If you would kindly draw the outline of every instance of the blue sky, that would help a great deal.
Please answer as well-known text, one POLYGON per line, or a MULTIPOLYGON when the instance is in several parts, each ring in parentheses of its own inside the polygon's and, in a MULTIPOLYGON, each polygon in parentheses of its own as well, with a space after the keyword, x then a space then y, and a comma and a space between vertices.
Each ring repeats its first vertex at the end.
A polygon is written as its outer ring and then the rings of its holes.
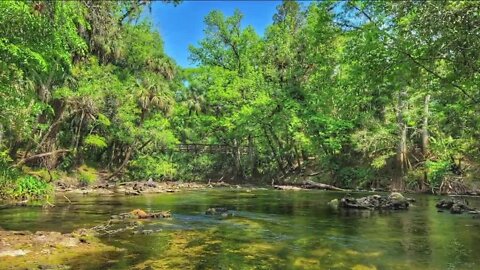
POLYGON ((281 1, 217 1, 200 1, 186 0, 176 7, 158 2, 153 2, 151 16, 153 19, 154 25, 160 32, 164 40, 166 53, 173 58, 180 66, 184 67, 193 66, 188 59, 189 54, 188 47, 191 43, 195 45, 203 36, 204 22, 204 18, 211 10, 220 10, 227 15, 232 15, 237 7, 244 15, 243 22, 243 26, 252 25, 260 35, 263 35, 264 30, 272 21, 272 17, 276 11, 276 7, 281 1))

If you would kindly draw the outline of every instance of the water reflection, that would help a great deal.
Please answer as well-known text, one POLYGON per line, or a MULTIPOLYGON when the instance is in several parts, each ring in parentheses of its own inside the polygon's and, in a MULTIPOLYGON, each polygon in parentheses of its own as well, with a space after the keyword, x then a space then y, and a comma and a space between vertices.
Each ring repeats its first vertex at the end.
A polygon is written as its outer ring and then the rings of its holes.
MULTIPOLYGON (((394 212, 388 211, 376 212, 335 210, 327 206, 327 202, 344 194, 318 191, 300 192, 290 192, 259 190, 248 192, 233 190, 212 190, 134 197, 111 196, 107 197, 79 197, 69 198, 76 203, 69 206, 58 201, 59 207, 46 210, 39 208, 17 208, 0 210, 0 226, 6 229, 54 230, 67 232, 77 228, 96 225, 107 220, 111 214, 116 214, 138 208, 149 210, 171 210, 174 215, 173 219, 146 223, 143 228, 154 232, 148 235, 126 233, 104 238, 104 242, 123 248, 123 252, 103 255, 104 267, 116 269, 357 269, 477 269, 476 265, 480 265, 480 258, 475 255, 480 253, 480 220, 476 220, 467 215, 455 216, 448 213, 437 213, 434 206, 437 198, 430 196, 416 196, 417 202, 407 211, 394 212), (235 216, 226 218, 212 217, 203 214, 206 209, 219 206, 234 210, 235 216)), ((92 258, 78 258, 75 263, 87 262, 92 258)), ((478 208, 480 201, 472 201, 478 208)))

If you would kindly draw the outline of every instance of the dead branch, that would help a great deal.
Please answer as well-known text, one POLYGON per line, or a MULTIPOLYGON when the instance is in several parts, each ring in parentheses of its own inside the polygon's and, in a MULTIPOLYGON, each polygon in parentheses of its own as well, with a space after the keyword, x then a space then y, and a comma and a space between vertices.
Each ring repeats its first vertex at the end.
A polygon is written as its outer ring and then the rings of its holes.
POLYGON ((14 167, 18 167, 31 160, 44 157, 58 154, 63 153, 70 152, 70 150, 66 149, 59 149, 61 150, 56 150, 49 152, 33 155, 22 159, 14 165, 14 167))

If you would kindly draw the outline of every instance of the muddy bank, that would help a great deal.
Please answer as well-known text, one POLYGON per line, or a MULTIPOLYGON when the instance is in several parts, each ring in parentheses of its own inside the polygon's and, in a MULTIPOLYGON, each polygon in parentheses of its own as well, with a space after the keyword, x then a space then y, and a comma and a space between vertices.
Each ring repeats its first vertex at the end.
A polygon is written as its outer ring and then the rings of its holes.
MULTIPOLYGON (((77 265, 77 259, 82 257, 101 258, 104 253, 119 253, 123 250, 101 243, 95 235, 96 233, 92 230, 81 229, 68 234, 62 234, 58 232, 48 232, 38 231, 33 233, 29 231, 5 231, 0 228, 0 269, 88 269, 95 266, 97 262, 94 260, 88 264, 77 265)), ((97 264, 100 265, 100 259, 97 264)))

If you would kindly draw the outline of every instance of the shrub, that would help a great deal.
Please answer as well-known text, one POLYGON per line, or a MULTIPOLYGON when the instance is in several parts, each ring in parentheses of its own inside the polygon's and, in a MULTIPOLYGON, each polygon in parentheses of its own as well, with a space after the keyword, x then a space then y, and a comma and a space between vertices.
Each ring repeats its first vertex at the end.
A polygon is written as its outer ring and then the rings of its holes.
POLYGON ((358 187, 366 187, 371 183, 374 176, 370 168, 362 167, 344 167, 339 170, 336 175, 338 180, 340 181, 342 186, 351 188, 358 187))
POLYGON ((87 165, 83 165, 79 167, 77 171, 77 175, 79 182, 81 186, 88 186, 98 180, 98 174, 96 169, 86 166, 87 165))
POLYGON ((143 155, 138 157, 130 163, 130 176, 135 179, 147 179, 149 178, 161 180, 168 180, 173 179, 176 173, 176 169, 173 163, 169 161, 164 157, 156 157, 147 155, 143 155))
POLYGON ((210 175, 214 175, 219 172, 224 170, 228 170, 228 168, 218 168, 219 163, 216 161, 218 157, 211 155, 201 155, 195 156, 183 155, 179 154, 175 162, 183 165, 179 167, 176 175, 177 179, 181 180, 190 181, 203 180, 207 179, 210 175))
POLYGON ((446 174, 450 171, 450 162, 448 161, 429 161, 425 164, 427 165, 428 173, 428 177, 430 184, 432 188, 436 188, 440 187, 441 184, 444 179, 446 174))
POLYGON ((100 149, 106 148, 107 146, 107 144, 105 138, 98 135, 96 135, 92 134, 94 135, 89 135, 85 138, 84 143, 85 145, 100 149))
POLYGON ((45 181, 55 181, 60 179, 60 174, 58 171, 54 170, 50 171, 50 174, 49 171, 46 169, 38 169, 34 170, 28 167, 23 167, 22 170, 25 174, 33 176, 45 181))
POLYGON ((17 199, 21 198, 22 199, 43 199, 49 194, 53 191, 53 187, 49 184, 36 177, 27 175, 29 176, 22 176, 14 181, 9 186, 6 190, 7 197, 17 199))

